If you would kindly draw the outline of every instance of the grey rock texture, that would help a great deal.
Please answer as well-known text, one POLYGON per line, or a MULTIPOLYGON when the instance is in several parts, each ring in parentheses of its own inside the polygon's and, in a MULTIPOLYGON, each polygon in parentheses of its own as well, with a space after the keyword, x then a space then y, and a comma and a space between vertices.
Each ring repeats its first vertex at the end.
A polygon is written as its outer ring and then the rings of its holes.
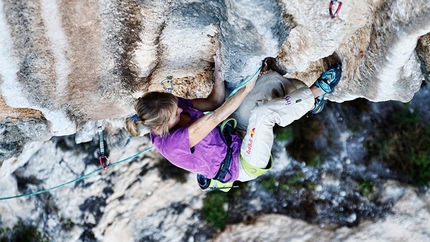
MULTIPOLYGON (((329 1, 249 1, 245 0, 225 1, 77 1, 14 1, 2 0, 0 4, 0 30, 1 34, 0 85, 3 109, 26 109, 40 112, 52 136, 75 134, 89 122, 98 120, 123 118, 133 112, 132 107, 134 100, 144 92, 164 89, 159 83, 168 76, 172 76, 175 87, 174 94, 186 97, 199 97, 207 95, 211 87, 212 56, 217 53, 222 63, 222 70, 229 87, 233 88, 245 77, 255 72, 265 57, 275 57, 280 68, 287 72, 287 76, 299 78, 309 85, 323 72, 333 57, 342 62, 344 71, 341 84, 330 100, 338 102, 363 97, 373 101, 398 100, 406 103, 411 99, 423 80, 428 79, 429 68, 428 35, 430 31, 430 3, 424 0, 357 1, 344 3, 337 16, 332 19, 328 12, 329 1)), ((2 121, 11 116, 1 108, 0 113, 2 121)), ((24 112, 12 118, 23 119, 29 117, 24 112)), ((38 138, 43 139, 46 134, 40 134, 38 138)))
POLYGON ((241 224, 230 226, 214 240, 214 242, 225 241, 247 241, 251 238, 255 241, 315 241, 317 237, 319 241, 429 241, 429 229, 426 224, 430 218, 429 204, 430 202, 430 194, 419 194, 416 189, 409 187, 403 187, 393 181, 389 181, 385 184, 386 194, 386 198, 395 200, 396 205, 393 208, 394 214, 386 219, 375 222, 368 221, 361 224, 356 228, 349 228, 325 229, 324 226, 310 225, 302 221, 293 219, 285 216, 273 215, 266 215, 259 218, 252 224, 241 224))
MULTIPOLYGON (((429 241, 430 203, 430 190, 420 192, 417 188, 392 180, 384 182, 378 202, 393 204, 392 209, 384 218, 365 219, 353 227, 338 226, 328 223, 310 223, 277 213, 266 213, 259 216, 247 213, 252 219, 228 225, 224 230, 215 229, 206 222, 201 213, 204 197, 208 195, 197 186, 194 174, 186 173, 183 181, 162 178, 160 164, 166 163, 155 150, 151 150, 111 167, 105 171, 93 172, 99 169, 96 151, 97 143, 78 146, 74 143, 73 137, 62 137, 43 142, 28 142, 20 156, 6 160, 0 170, 0 196, 10 196, 52 188, 88 174, 86 178, 38 195, 0 201, 1 228, 12 227, 20 220, 36 225, 39 230, 53 241, 215 241, 376 241, 429 241)), ((112 148, 109 157, 114 162, 119 162, 144 150, 150 146, 148 138, 131 139, 126 149, 112 148)), ((282 202, 268 199, 264 192, 259 194, 255 182, 249 182, 250 190, 254 191, 246 210, 260 210, 267 207, 280 208, 282 202)), ((276 165, 269 175, 280 174, 285 175, 285 169, 291 161, 284 153, 274 161, 276 165)), ((326 179, 326 185, 337 191, 341 201, 343 186, 326 179)), ((310 192, 325 194, 330 188, 324 188, 324 183, 322 188, 316 188, 310 192)), ((361 204, 363 211, 368 204, 363 200, 361 204)), ((353 212, 351 220, 358 219, 353 212)), ((339 199, 335 198, 331 201, 335 204, 339 199)))
MULTIPOLYGON (((134 154, 150 145, 147 139, 128 140, 128 134, 123 132, 124 118, 132 114, 134 101, 146 91, 163 91, 161 81, 172 75, 174 94, 187 98, 204 97, 211 91, 212 82, 213 55, 218 55, 228 88, 234 88, 245 77, 254 73, 266 56, 276 58, 277 66, 285 72, 285 76, 300 79, 310 86, 333 61, 341 61, 343 68, 342 79, 330 101, 341 102, 362 98, 375 102, 394 100, 409 103, 424 82, 430 80, 430 0, 368 0, 344 1, 337 17, 331 19, 328 9, 330 1, 242 0, 110 0, 102 1, 86 0, 52 1, 0 0, 0 197, 53 187, 98 169, 96 129, 103 121, 111 160, 116 161, 134 154)), ((43 232, 61 241, 204 241, 217 233, 216 241, 313 241, 317 238, 323 241, 429 241, 429 192, 421 193, 409 186, 392 181, 385 183, 383 201, 393 201, 393 214, 384 220, 365 221, 354 228, 325 228, 281 215, 264 215, 250 222, 229 225, 224 232, 214 231, 202 220, 200 212, 204 195, 196 185, 194 175, 188 175, 183 184, 171 179, 163 180, 157 167, 161 157, 154 150, 126 163, 51 193, 0 202, 1 227, 12 227, 20 219, 33 222, 43 232)), ((258 197, 251 201, 257 207, 264 203, 258 197)), ((278 162, 278 172, 291 161, 278 162)))

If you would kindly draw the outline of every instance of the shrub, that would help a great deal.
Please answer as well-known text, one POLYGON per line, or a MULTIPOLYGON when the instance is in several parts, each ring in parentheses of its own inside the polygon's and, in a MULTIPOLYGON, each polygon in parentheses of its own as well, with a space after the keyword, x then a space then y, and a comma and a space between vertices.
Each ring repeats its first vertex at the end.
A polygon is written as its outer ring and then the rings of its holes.
POLYGON ((376 191, 376 187, 374 183, 370 180, 363 176, 361 180, 359 181, 358 186, 359 184, 360 193, 365 196, 368 196, 375 193, 376 191))
POLYGON ((271 193, 275 192, 278 189, 279 183, 275 177, 271 176, 264 176, 259 182, 262 187, 267 191, 271 193))
POLYGON ((284 194, 287 199, 289 199, 290 194, 295 191, 304 188, 308 189, 313 190, 315 184, 305 178, 305 174, 300 170, 299 170, 290 175, 285 175, 280 177, 268 176, 263 176, 259 182, 259 183, 267 192, 274 193, 284 194))
POLYGON ((394 112, 387 117, 387 122, 382 124, 378 129, 377 135, 370 136, 367 140, 366 146, 369 153, 369 156, 383 161, 388 164, 391 168, 403 171, 411 177, 414 184, 418 186, 428 186, 430 179, 430 126, 424 126, 420 125, 417 112, 409 110, 407 106, 394 112))
POLYGON ((281 141, 286 141, 290 140, 293 136, 293 132, 291 127, 289 126, 285 127, 281 127, 277 126, 274 128, 275 138, 276 140, 281 141))
POLYGON ((22 221, 19 221, 18 223, 14 225, 13 229, 8 229, 10 228, 0 230, 0 242, 48 242, 50 241, 48 237, 36 229, 38 228, 32 225, 26 224, 22 221))
POLYGON ((203 216, 207 223, 215 227, 222 229, 224 228, 228 215, 228 201, 227 194, 223 192, 219 191, 212 191, 207 193, 203 201, 203 206, 201 211, 203 216))
POLYGON ((70 232, 68 231, 70 231, 74 228, 75 224, 70 218, 68 219, 64 219, 66 218, 61 217, 60 222, 61 222, 61 226, 62 230, 70 232))

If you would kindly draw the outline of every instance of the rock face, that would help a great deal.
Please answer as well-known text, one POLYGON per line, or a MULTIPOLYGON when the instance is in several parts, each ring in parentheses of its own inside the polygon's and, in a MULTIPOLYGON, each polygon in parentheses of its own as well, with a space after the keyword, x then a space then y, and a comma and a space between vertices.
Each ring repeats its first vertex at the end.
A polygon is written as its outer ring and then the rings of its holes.
MULTIPOLYGON (((387 203, 393 204, 391 211, 383 218, 365 219, 353 227, 337 226, 324 222, 313 224, 278 213, 274 210, 283 206, 281 201, 275 201, 264 192, 259 193, 255 181, 248 182, 252 195, 242 199, 250 200, 241 204, 247 212, 242 215, 252 218, 244 222, 237 222, 229 225, 222 231, 210 226, 202 216, 203 198, 208 195, 200 190, 193 174, 185 173, 181 183, 177 179, 165 178, 166 170, 160 169, 160 164, 166 163, 155 150, 145 150, 150 144, 147 138, 132 139, 124 149, 116 148, 111 150, 109 157, 116 164, 105 171, 100 171, 96 154, 97 142, 76 146, 72 135, 68 137, 54 138, 45 142, 30 142, 25 145, 24 151, 17 159, 13 158, 6 160, 0 170, 0 198, 53 188, 80 177, 85 178, 38 195, 22 197, 0 201, 1 228, 12 228, 20 219, 35 226, 52 241, 214 241, 379 241, 429 241, 430 203, 430 191, 423 192, 410 186, 391 180, 386 181, 383 185, 378 203, 387 203), (260 215, 252 215, 251 211, 259 210, 271 208, 273 212, 260 215)), ((267 175, 284 174, 289 160, 284 154, 275 160, 276 167, 267 175)), ((308 188, 311 193, 329 194, 329 188, 317 189, 308 188)), ((366 210, 369 205, 364 197, 357 210, 366 210)), ((340 193, 345 187, 338 185, 328 185, 340 193)), ((333 206, 342 208, 338 198, 332 198, 333 206)), ((354 212, 351 220, 358 220, 354 212)), ((4 235, 0 229, 0 238, 4 235)), ((341 201, 343 195, 338 195, 341 201)))
MULTIPOLYGON (((255 72, 265 57, 274 57, 286 77, 298 78, 310 86, 332 61, 341 61, 343 68, 342 79, 336 91, 329 99, 338 102, 362 98, 377 102, 392 100, 409 102, 425 80, 430 81, 430 0, 362 0, 343 2, 337 16, 329 16, 329 1, 243 0, 164 0, 50 1, 0 0, 0 183, 0 197, 52 187, 92 171, 97 168, 96 144, 87 147, 96 135, 97 127, 105 120, 106 139, 112 150, 111 159, 117 160, 135 153, 150 145, 147 140, 133 140, 123 149, 127 142, 127 134, 123 131, 124 118, 132 113, 135 99, 149 91, 163 91, 162 81, 172 75, 174 94, 187 98, 204 97, 212 90, 212 55, 219 55, 227 86, 232 89, 245 77, 255 72), (81 142, 81 151, 69 148, 81 142)), ((64 189, 31 198, 22 198, 0 203, 2 227, 13 226, 20 217, 33 221, 52 238, 59 238, 63 241, 205 241, 215 233, 202 222, 199 211, 203 195, 191 174, 182 185, 172 180, 161 181, 160 173, 155 171, 157 159, 161 159, 155 151, 139 156, 139 161, 111 168, 110 173, 102 173, 64 189)), ((420 193, 409 187, 388 182, 386 200, 393 198, 395 214, 384 221, 366 222, 354 229, 340 228, 328 230, 280 215, 266 215, 249 224, 232 224, 214 240, 219 241, 255 241, 312 240, 318 237, 328 241, 397 240, 396 232, 412 241, 429 241, 429 195, 420 193), (307 231, 314 233, 308 238, 307 231)))
POLYGON ((335 56, 343 65, 343 77, 337 92, 330 99, 338 102, 363 97, 373 101, 398 100, 406 103, 411 99, 424 79, 428 79, 429 62, 430 2, 425 0, 356 1, 344 3, 335 19, 329 16, 329 1, 252 1, 248 0, 222 1, 68 1, 15 1, 1 0, 0 5, 1 56, 0 60, 1 118, 2 123, 12 123, 11 119, 26 120, 35 118, 46 125, 47 131, 35 132, 33 139, 44 140, 48 137, 73 134, 80 131, 88 121, 122 118, 133 112, 133 103, 136 97, 147 91, 164 89, 159 83, 168 76, 172 76, 175 87, 174 94, 186 97, 199 97, 207 95, 211 85, 212 55, 217 54, 222 62, 222 69, 229 87, 233 88, 245 77, 255 72, 265 57, 276 57, 279 67, 287 72, 288 76, 297 77, 310 85, 325 69, 331 57, 335 56))
POLYGON ((414 188, 408 187, 402 187, 395 182, 390 181, 385 184, 385 198, 392 199, 396 204, 393 208, 393 215, 384 220, 373 222, 368 221, 352 229, 346 227, 335 229, 328 229, 315 225, 310 225, 302 221, 279 215, 266 215, 259 218, 253 224, 241 224, 230 226, 214 240, 215 242, 224 241, 247 241, 251 238, 255 241, 315 241, 317 237, 319 241, 427 241, 430 239, 428 235, 429 229, 426 224, 430 219, 430 212, 429 208, 430 200, 430 193, 420 195, 414 188))

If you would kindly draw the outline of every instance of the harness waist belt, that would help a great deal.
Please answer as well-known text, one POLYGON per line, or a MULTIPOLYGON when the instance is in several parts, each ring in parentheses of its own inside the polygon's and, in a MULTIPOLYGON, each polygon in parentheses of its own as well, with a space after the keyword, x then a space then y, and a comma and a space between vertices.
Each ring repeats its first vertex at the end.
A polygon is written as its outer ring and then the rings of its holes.
POLYGON ((227 182, 231 181, 233 177, 229 170, 232 158, 232 155, 233 151, 230 147, 232 142, 231 134, 235 133, 236 121, 234 118, 230 118, 225 120, 221 123, 220 128, 224 138, 224 140, 227 146, 227 150, 226 155, 220 166, 219 170, 217 174, 213 179, 217 180, 221 182, 227 182), (225 180, 227 175, 228 173, 230 177, 226 180, 225 180))
POLYGON ((220 168, 217 174, 213 179, 223 182, 228 182, 232 179, 232 176, 229 170, 230 165, 231 163, 233 150, 229 147, 228 146, 226 155, 220 166, 220 168), (226 181, 223 180, 225 179, 227 174, 231 175, 230 176, 226 181))

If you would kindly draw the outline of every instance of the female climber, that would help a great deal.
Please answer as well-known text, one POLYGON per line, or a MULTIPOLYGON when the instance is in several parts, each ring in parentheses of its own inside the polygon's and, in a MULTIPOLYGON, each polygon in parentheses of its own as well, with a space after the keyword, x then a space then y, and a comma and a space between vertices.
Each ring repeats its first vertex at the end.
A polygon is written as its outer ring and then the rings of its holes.
POLYGON ((148 92, 138 99, 135 106, 136 114, 126 119, 126 127, 132 136, 139 136, 139 123, 150 128, 150 138, 155 148, 168 160, 176 166, 197 174, 198 183, 202 189, 215 189, 225 191, 229 191, 235 181, 248 181, 254 179, 270 169, 272 164, 271 151, 274 136, 273 129, 275 124, 284 127, 303 116, 310 111, 318 114, 324 107, 325 95, 333 93, 334 89, 341 77, 341 64, 335 64, 330 66, 310 88, 301 81, 285 78, 276 71, 263 71, 230 98, 225 101, 225 87, 218 59, 215 55, 214 85, 209 97, 188 100, 169 93, 157 92, 148 92), (205 111, 213 111, 205 115, 205 111))

